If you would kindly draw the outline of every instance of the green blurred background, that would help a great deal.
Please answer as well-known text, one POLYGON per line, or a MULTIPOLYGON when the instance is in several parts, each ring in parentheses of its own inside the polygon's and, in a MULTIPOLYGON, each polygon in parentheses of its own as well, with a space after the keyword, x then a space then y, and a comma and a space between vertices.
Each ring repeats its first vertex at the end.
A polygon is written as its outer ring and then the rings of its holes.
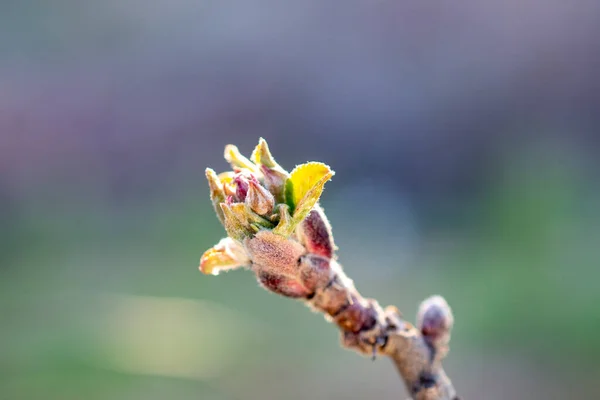
POLYGON ((298 303, 261 290, 248 271, 205 277, 197 271, 199 256, 224 235, 209 202, 203 168, 228 169, 221 155, 225 143, 235 143, 248 155, 260 136, 266 138, 279 162, 288 169, 307 160, 325 161, 337 172, 321 199, 333 227, 341 263, 364 295, 399 307, 411 321, 420 301, 432 294, 444 294, 455 311, 456 323, 446 368, 464 399, 600 399, 600 342, 597 338, 600 327, 600 79, 600 6, 597 2, 513 1, 490 4, 470 0, 458 3, 409 1, 308 0, 304 2, 167 0, 144 1, 3 0, 0 9, 0 399, 394 399, 405 398, 404 388, 388 360, 371 361, 339 348, 337 330, 298 303))

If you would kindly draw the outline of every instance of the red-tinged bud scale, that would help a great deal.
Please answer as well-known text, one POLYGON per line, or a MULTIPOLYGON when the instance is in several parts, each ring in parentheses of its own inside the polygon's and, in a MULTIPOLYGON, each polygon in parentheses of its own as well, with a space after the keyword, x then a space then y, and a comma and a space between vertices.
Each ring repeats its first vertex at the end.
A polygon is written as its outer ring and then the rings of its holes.
POLYGON ((300 258, 300 274, 303 284, 313 292, 326 286, 330 283, 332 276, 330 265, 330 260, 331 259, 314 254, 306 254, 300 258))
POLYGON ((233 181, 235 185, 236 190, 235 191, 236 200, 239 202, 244 202, 247 196, 249 188, 249 182, 247 178, 240 174, 238 174, 234 177, 233 181))
POLYGON ((259 283, 265 288, 273 292, 287 297, 296 298, 303 298, 308 296, 312 293, 298 281, 292 278, 261 271, 258 275, 259 283))
POLYGON ((322 209, 317 205, 307 216, 298 228, 298 235, 299 239, 304 245, 309 253, 317 254, 329 258, 333 257, 335 247, 330 225, 322 209))

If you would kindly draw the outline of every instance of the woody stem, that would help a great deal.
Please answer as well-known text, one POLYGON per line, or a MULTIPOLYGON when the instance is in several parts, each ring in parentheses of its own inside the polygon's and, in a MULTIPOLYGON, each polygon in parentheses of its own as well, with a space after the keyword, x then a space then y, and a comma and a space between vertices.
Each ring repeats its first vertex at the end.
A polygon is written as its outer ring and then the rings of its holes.
POLYGON ((414 325, 403 320, 395 307, 382 308, 376 300, 363 298, 338 264, 332 260, 332 276, 328 284, 316 290, 315 294, 307 301, 309 305, 325 314, 327 319, 335 323, 341 329, 343 346, 366 355, 378 354, 385 355, 391 358, 406 386, 407 390, 414 400, 458 400, 454 387, 441 366, 441 360, 445 354, 447 343, 432 344, 414 325))

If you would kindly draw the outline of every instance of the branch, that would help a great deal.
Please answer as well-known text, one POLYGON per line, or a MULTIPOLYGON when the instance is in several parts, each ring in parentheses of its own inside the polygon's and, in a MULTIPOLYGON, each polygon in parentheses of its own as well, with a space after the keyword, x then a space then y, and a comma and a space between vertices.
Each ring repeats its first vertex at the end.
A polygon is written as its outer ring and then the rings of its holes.
POLYGON ((424 301, 419 308, 416 327, 402 319, 398 310, 392 306, 383 309, 376 300, 363 298, 346 275, 337 260, 331 227, 322 209, 317 203, 325 184, 335 174, 327 165, 313 162, 301 165, 289 173, 277 164, 271 154, 265 141, 261 139, 250 160, 241 155, 235 146, 227 145, 224 155, 234 170, 217 175, 211 168, 207 172, 213 206, 228 235, 201 257, 200 268, 203 273, 216 275, 220 272, 242 267, 252 269, 263 288, 286 297, 301 300, 313 309, 323 313, 326 319, 336 324, 340 330, 344 347, 374 357, 378 354, 391 357, 413 400, 459 400, 454 389, 440 362, 446 356, 453 322, 452 310, 441 296, 434 296, 424 301))

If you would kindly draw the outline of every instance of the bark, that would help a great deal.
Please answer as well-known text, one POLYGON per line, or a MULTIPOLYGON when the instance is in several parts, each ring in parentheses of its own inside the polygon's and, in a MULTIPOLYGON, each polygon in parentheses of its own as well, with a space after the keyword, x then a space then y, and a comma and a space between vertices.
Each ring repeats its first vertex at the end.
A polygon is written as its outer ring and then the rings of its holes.
POLYGON ((392 360, 404 382, 408 391, 414 400, 459 400, 456 392, 441 363, 447 352, 452 322, 451 310, 440 296, 436 296, 424 302, 419 313, 420 327, 403 320, 398 310, 392 306, 383 309, 376 300, 362 297, 337 262, 333 261, 331 279, 327 285, 316 290, 313 296, 309 296, 306 301, 312 308, 325 314, 326 318, 337 325, 341 332, 343 346, 363 354, 374 356, 378 354, 387 356, 392 360))

